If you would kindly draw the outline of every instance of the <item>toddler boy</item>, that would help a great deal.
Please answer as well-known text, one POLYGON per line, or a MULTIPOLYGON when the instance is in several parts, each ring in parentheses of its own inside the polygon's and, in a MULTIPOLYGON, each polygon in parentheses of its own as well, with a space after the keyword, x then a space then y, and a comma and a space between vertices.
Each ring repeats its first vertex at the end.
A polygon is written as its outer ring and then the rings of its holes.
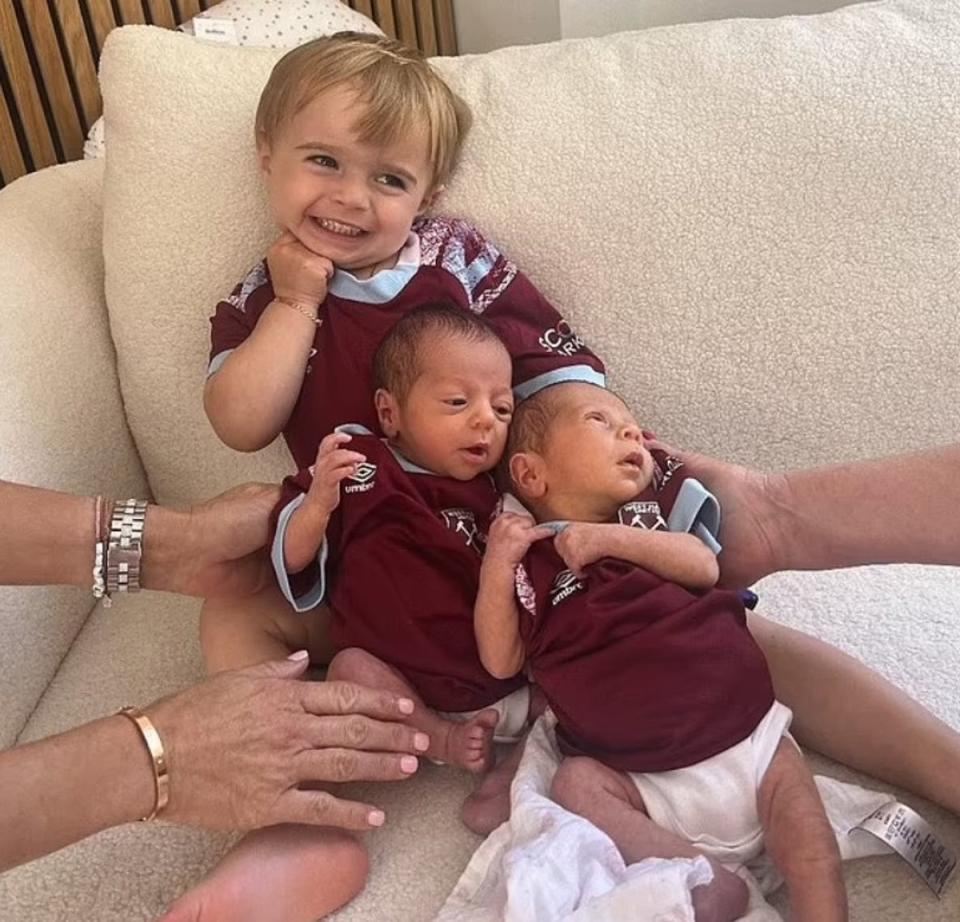
MULTIPOLYGON (((214 430, 227 445, 248 452, 264 447, 282 432, 299 470, 315 462, 321 438, 348 421, 377 431, 372 378, 372 355, 389 329, 414 307, 440 300, 483 317, 501 337, 514 360, 512 385, 521 397, 554 380, 603 380, 603 366, 514 264, 467 222, 428 214, 455 166, 471 119, 467 108, 419 53, 387 38, 344 33, 296 47, 277 63, 262 94, 254 122, 257 155, 271 210, 281 233, 277 242, 216 309, 204 405, 214 430)), ((278 827, 250 835, 208 880, 177 903, 169 922, 203 915, 255 922, 312 920, 342 904, 359 889, 366 869, 356 862, 357 848, 346 849, 324 830, 294 830, 278 827), (252 855, 271 856, 279 852, 296 856, 287 861, 262 860, 255 874, 248 873, 252 855)), ((298 615, 274 587, 250 598, 206 602, 201 619, 201 640, 207 669, 216 672, 308 650, 315 663, 330 660, 326 606, 298 615)), ((416 771, 416 758, 402 760, 403 771, 416 771)))

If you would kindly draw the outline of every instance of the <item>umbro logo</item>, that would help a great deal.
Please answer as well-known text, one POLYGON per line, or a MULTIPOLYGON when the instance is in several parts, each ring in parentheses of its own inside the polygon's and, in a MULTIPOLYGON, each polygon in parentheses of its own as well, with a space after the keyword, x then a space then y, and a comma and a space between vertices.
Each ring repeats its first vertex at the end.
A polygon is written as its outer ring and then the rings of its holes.
POLYGON ((362 462, 357 467, 356 471, 351 477, 347 479, 344 489, 344 493, 353 493, 364 492, 374 487, 377 470, 377 465, 369 462, 362 462))
POLYGON ((551 606, 556 606, 575 593, 584 589, 586 585, 567 568, 558 574, 550 591, 551 606))

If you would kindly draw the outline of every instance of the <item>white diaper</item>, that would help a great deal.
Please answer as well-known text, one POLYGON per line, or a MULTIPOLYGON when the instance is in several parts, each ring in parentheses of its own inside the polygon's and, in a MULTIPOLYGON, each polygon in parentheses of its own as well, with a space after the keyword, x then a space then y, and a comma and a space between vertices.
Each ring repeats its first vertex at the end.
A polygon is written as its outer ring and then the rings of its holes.
MULTIPOLYGON (((520 740, 527 730, 530 704, 530 685, 525 685, 510 694, 488 706, 498 712, 499 718, 494 731, 494 743, 514 743, 520 740)), ((436 712, 443 718, 454 721, 467 721, 487 708, 464 712, 436 712)))
POLYGON ((629 773, 643 799, 646 812, 657 825, 674 832, 706 855, 728 865, 745 864, 756 857, 763 849, 763 832, 758 811, 758 792, 760 784, 782 739, 793 741, 787 731, 792 719, 792 711, 776 701, 751 735, 726 751, 691 766, 659 773, 629 773))

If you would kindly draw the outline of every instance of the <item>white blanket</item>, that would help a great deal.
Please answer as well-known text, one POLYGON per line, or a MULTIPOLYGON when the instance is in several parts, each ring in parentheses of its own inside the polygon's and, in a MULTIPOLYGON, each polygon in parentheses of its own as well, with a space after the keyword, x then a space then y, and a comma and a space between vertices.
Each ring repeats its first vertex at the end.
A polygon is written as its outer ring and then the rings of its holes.
MULTIPOLYGON (((555 744, 553 716, 548 712, 532 728, 511 792, 511 819, 494 831, 477 850, 434 922, 610 922, 645 919, 661 922, 694 922, 689 890, 710 880, 713 873, 705 859, 648 859, 627 867, 613 842, 591 823, 563 809, 547 797, 551 779, 562 758, 555 744)), ((891 797, 818 775, 816 781, 845 859, 889 852, 887 845, 854 827, 891 797)), ((741 871, 752 895, 745 920, 749 922, 777 922, 781 917, 762 897, 778 887, 781 879, 764 855, 757 864, 741 871)))

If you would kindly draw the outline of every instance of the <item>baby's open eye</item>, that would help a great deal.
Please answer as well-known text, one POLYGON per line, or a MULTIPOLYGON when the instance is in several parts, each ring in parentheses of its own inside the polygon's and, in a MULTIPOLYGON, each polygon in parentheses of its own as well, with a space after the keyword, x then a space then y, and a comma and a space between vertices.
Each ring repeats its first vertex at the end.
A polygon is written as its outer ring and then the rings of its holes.
POLYGON ((495 412, 499 415, 503 417, 508 418, 512 417, 513 411, 512 405, 501 405, 496 407, 495 408, 495 412))
POLYGON ((318 166, 334 169, 337 168, 337 163, 335 159, 327 155, 321 154, 314 154, 308 158, 312 163, 318 166))
POLYGON ((461 397, 455 397, 453 398, 448 398, 444 401, 447 405, 460 408, 466 405, 467 403, 466 399, 461 397))
POLYGON ((605 418, 602 413, 594 411, 588 412, 585 418, 588 420, 595 421, 602 423, 606 422, 605 418))

